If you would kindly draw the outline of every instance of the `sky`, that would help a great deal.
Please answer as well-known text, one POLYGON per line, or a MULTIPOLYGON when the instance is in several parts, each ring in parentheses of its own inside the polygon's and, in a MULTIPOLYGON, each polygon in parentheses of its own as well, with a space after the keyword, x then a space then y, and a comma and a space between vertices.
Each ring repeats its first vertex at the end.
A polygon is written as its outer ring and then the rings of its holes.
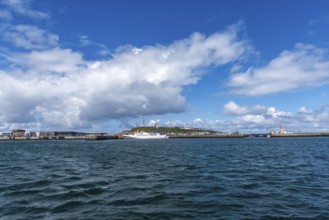
POLYGON ((202 128, 225 132, 262 133, 276 130, 281 126, 291 132, 312 132, 329 131, 329 2, 325 0, 266 0, 138 0, 80 0, 0 0, 0 133, 20 128, 30 131, 68 130, 115 133, 142 125, 142 111, 147 126, 202 128))

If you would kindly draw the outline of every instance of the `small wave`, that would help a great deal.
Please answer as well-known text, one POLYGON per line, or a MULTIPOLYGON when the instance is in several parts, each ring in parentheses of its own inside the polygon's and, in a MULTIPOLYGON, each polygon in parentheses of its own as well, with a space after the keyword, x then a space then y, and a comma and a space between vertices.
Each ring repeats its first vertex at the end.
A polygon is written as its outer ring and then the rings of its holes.
POLYGON ((43 192, 43 190, 41 189, 32 189, 30 190, 23 190, 17 191, 17 190, 4 193, 4 196, 27 196, 32 195, 43 192))
POLYGON ((52 183, 51 182, 51 181, 47 179, 45 180, 36 180, 25 182, 19 183, 6 187, 10 190, 15 190, 26 189, 36 188, 40 187, 47 186, 52 183))
POLYGON ((136 205, 138 206, 150 204, 156 203, 160 201, 160 200, 164 200, 166 198, 165 195, 161 194, 157 194, 159 195, 154 195, 150 196, 140 197, 132 199, 127 198, 125 199, 115 199, 112 201, 108 203, 108 205, 119 206, 132 206, 136 205))
POLYGON ((87 195, 93 196, 94 195, 98 195, 103 193, 107 191, 106 188, 98 187, 97 188, 93 188, 85 190, 84 193, 87 195))
POLYGON ((55 213, 63 212, 71 210, 74 208, 83 206, 85 203, 85 202, 77 200, 73 201, 70 201, 60 204, 56 206, 51 209, 52 212, 55 213))

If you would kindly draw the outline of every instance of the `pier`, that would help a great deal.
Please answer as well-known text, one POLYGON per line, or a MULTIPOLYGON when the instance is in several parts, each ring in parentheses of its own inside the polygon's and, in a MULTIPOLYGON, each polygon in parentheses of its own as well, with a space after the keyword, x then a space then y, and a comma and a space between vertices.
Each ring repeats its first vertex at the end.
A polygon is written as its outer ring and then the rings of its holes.
POLYGON ((229 134, 222 134, 218 133, 220 134, 182 134, 172 135, 174 134, 169 135, 168 134, 169 138, 243 138, 246 136, 243 134, 235 134, 237 133, 229 134))
POLYGON ((272 138, 276 138, 293 137, 324 137, 329 136, 329 132, 317 132, 311 133, 312 132, 308 133, 286 133, 270 134, 271 139, 272 138))

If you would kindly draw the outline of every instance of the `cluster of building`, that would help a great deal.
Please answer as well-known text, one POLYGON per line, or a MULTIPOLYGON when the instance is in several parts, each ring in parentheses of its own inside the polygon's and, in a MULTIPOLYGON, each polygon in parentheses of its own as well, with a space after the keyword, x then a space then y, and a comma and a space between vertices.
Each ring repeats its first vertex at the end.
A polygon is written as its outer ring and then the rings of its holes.
POLYGON ((7 133, 4 132, 0 134, 0 138, 3 139, 85 139, 90 136, 105 136, 109 134, 105 133, 88 133, 84 132, 66 131, 41 131, 39 132, 27 131, 23 129, 13 129, 11 132, 7 133))

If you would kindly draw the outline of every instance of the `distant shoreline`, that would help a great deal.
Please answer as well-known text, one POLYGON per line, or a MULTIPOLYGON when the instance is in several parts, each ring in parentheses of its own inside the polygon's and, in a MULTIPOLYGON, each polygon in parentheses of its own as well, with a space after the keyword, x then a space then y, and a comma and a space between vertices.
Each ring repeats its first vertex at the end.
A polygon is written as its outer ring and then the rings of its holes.
MULTIPOLYGON (((251 135, 235 133, 231 134, 203 134, 205 135, 199 134, 186 134, 168 135, 170 139, 174 139, 195 138, 246 138, 250 137, 261 138, 267 137, 268 138, 280 138, 303 137, 329 137, 329 132, 311 132, 307 133, 295 133, 273 134, 249 134, 251 135)), ((55 137, 17 137, 13 138, 5 137, 0 138, 0 141, 24 141, 22 140, 31 141, 54 140, 52 141, 61 140, 82 140, 91 141, 104 140, 123 139, 122 135, 117 134, 115 135, 105 135, 77 136, 55 137)))

